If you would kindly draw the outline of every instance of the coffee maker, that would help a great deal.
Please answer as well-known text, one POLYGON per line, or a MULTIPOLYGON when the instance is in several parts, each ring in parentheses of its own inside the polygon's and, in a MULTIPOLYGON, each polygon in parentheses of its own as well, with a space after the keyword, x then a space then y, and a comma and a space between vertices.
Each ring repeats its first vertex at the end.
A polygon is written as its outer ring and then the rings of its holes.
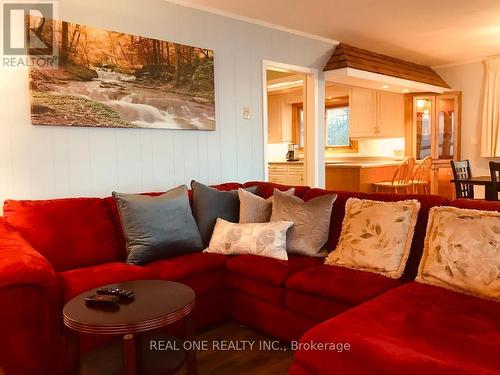
POLYGON ((298 145, 292 143, 288 145, 288 151, 286 155, 286 160, 289 161, 298 161, 298 157, 297 153, 298 145))

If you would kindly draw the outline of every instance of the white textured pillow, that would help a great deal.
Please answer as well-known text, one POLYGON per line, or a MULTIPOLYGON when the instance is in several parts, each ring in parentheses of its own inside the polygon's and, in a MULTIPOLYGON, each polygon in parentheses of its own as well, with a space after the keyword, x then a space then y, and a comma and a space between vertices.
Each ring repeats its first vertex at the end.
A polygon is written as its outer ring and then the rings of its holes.
POLYGON ((228 255, 237 254, 249 254, 267 257, 284 260, 288 260, 286 249, 286 237, 287 231, 293 224, 293 222, 287 221, 282 221, 266 223, 252 223, 238 224, 229 222, 222 219, 218 218, 208 248, 204 252, 216 253, 228 255))
POLYGON ((429 284, 480 297, 500 301, 500 213, 495 211, 483 211, 450 207, 434 207, 430 211, 424 247, 424 251, 416 280, 419 282, 429 284))
POLYGON ((327 258, 324 264, 339 266, 381 274, 388 277, 395 278, 401 277, 404 271, 409 254, 420 204, 417 200, 409 200, 394 202, 384 202, 351 198, 347 200, 340 238, 336 249, 327 258))
MULTIPOLYGON (((240 204, 240 210, 239 223, 256 223, 269 222, 272 212, 272 204, 273 198, 272 196, 266 199, 263 198, 244 189, 239 188, 238 192, 240 204)), ((283 192, 291 195, 295 195, 295 188, 291 188, 283 192)))

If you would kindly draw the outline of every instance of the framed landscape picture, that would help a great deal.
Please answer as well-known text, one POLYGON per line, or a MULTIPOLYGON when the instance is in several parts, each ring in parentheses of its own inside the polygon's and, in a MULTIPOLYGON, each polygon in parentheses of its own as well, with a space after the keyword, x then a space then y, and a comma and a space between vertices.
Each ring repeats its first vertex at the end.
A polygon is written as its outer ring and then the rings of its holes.
POLYGON ((214 54, 212 50, 117 32, 104 30, 82 25, 30 16, 27 21, 30 34, 43 41, 56 37, 58 67, 43 68, 38 66, 30 68, 31 119, 33 125, 59 126, 106 127, 207 130, 215 130, 214 54))

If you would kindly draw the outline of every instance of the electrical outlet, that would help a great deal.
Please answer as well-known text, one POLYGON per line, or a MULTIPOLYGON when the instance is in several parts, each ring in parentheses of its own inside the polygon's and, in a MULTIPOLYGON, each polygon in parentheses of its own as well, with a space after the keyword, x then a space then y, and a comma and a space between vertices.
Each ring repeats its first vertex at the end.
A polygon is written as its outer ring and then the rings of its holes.
POLYGON ((248 120, 250 120, 251 116, 251 114, 250 107, 244 107, 243 110, 243 119, 248 120))

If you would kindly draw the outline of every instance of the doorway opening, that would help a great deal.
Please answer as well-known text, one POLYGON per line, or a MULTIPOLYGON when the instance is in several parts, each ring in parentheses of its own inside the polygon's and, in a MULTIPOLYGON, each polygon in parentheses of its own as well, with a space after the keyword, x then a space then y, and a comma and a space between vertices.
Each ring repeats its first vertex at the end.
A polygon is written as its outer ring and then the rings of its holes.
POLYGON ((317 129, 320 125, 318 119, 318 104, 317 95, 318 89, 317 72, 311 69, 292 66, 278 63, 264 62, 263 67, 263 103, 265 179, 271 182, 288 185, 299 185, 322 186, 324 182, 324 175, 319 170, 319 144, 320 140, 317 135, 323 130, 317 129))

